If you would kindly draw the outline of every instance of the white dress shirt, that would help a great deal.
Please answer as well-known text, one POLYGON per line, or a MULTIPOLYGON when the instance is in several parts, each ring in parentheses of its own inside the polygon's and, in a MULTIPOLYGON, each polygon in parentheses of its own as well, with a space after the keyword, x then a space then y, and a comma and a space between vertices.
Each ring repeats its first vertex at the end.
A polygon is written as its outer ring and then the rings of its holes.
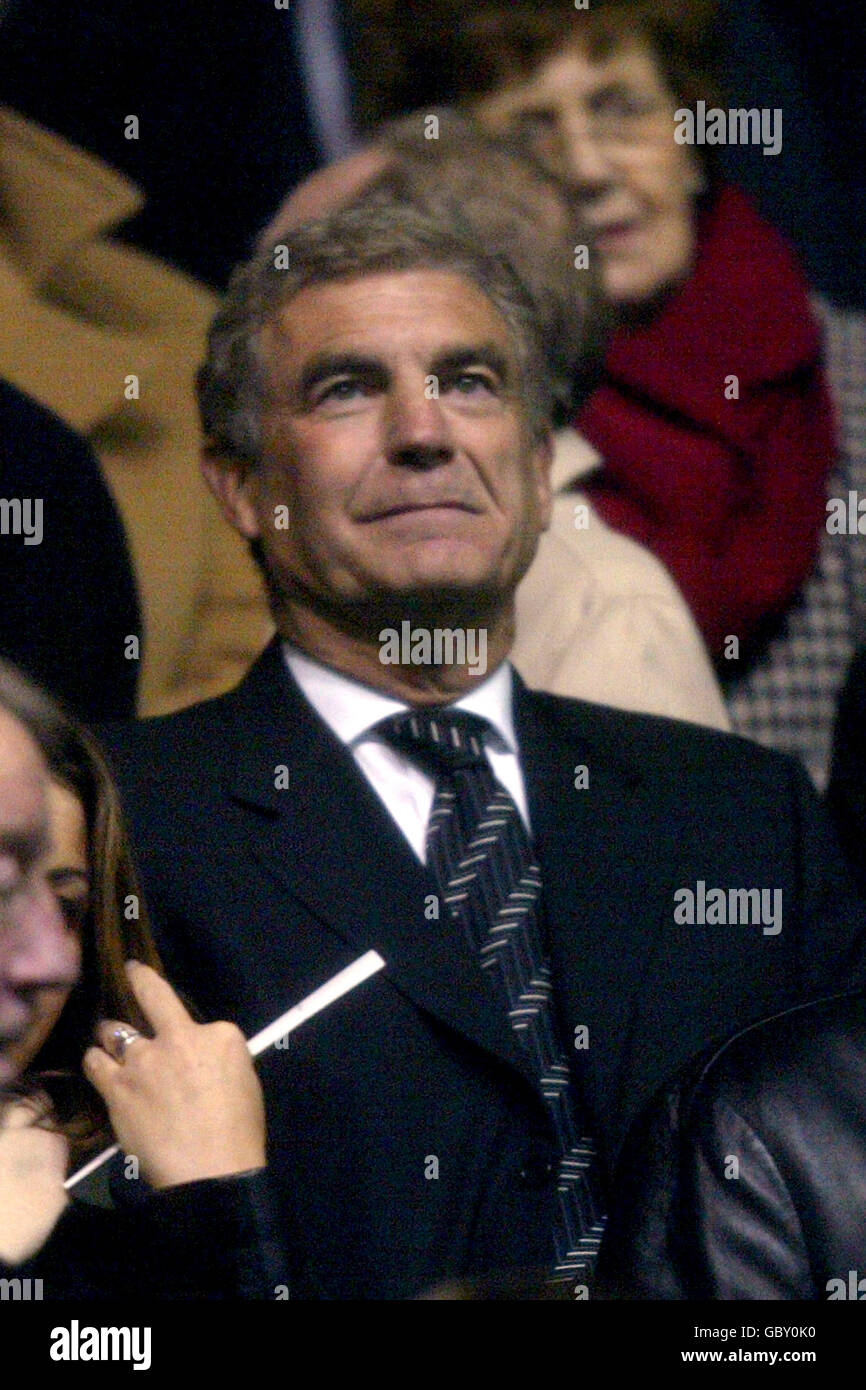
MULTIPOLYGON (((288 643, 283 645, 285 663, 306 698, 346 747, 421 861, 426 861, 425 842, 435 791, 435 782, 420 766, 384 741, 372 728, 378 721, 408 709, 409 705, 351 679, 310 658, 288 643)), ((481 685, 449 706, 484 717, 492 727, 485 736, 485 751, 495 778, 509 791, 529 829, 528 808, 512 714, 513 683, 511 665, 503 662, 481 685)))

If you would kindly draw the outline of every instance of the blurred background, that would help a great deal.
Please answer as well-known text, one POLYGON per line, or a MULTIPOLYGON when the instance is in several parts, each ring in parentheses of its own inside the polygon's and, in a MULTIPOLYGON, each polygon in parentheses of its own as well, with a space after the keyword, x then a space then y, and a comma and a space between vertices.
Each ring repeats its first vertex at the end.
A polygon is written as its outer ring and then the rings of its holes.
MULTIPOLYGON (((146 204, 121 235, 219 288, 291 185, 319 164, 347 152, 361 131, 403 111, 448 101, 461 84, 452 56, 452 39, 468 8, 459 0, 294 0, 283 10, 271 0, 82 0, 72 7, 35 0, 10 0, 0 49, 0 92, 5 103, 96 154, 129 176, 146 194, 146 204), (139 116, 139 139, 124 139, 124 116, 139 116)), ((857 0, 724 0, 718 5, 720 69, 731 106, 782 107, 785 145, 777 158, 750 147, 724 150, 727 172, 756 196, 762 212, 795 242, 814 287, 842 304, 863 306, 866 295, 866 196, 863 177, 865 24, 857 0)))

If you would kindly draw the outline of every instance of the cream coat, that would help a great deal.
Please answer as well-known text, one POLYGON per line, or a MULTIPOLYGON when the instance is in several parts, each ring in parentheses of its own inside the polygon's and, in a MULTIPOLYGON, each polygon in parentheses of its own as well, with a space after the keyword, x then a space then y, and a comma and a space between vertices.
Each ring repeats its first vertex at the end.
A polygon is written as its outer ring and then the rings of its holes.
POLYGON ((731 728, 716 679, 697 627, 669 572, 647 549, 612 529, 598 516, 579 489, 579 480, 602 462, 595 449, 572 429, 558 433, 553 468, 554 503, 552 525, 540 542, 538 553, 517 594, 517 637, 513 653, 514 664, 530 686, 566 696, 583 698, 625 709, 673 716, 725 730, 731 728))

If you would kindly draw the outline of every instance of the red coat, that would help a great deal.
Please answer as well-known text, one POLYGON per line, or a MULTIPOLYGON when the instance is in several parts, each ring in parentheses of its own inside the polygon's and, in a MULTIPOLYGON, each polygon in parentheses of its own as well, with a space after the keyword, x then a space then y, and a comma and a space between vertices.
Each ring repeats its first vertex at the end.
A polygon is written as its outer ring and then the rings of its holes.
POLYGON ((722 654, 727 635, 738 635, 743 650, 763 619, 786 608, 811 570, 825 513, 826 481, 835 450, 832 408, 820 361, 820 335, 810 309, 806 282, 789 248, 740 191, 727 185, 701 220, 695 271, 649 324, 619 329, 610 343, 602 382, 577 418, 577 426, 604 456, 606 467, 584 484, 605 521, 649 547, 674 574, 713 655, 722 654), (739 399, 726 399, 726 377, 738 377, 739 399))

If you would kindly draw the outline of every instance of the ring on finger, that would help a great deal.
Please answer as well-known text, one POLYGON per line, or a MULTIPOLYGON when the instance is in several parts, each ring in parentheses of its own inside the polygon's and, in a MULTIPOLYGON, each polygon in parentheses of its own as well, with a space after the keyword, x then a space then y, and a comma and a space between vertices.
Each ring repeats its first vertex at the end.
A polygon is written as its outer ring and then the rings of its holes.
POLYGON ((119 1054, 118 1060, 123 1060, 125 1056, 127 1048, 134 1042, 141 1039, 143 1035, 138 1031, 121 1024, 113 1029, 112 1036, 117 1046, 119 1054))

